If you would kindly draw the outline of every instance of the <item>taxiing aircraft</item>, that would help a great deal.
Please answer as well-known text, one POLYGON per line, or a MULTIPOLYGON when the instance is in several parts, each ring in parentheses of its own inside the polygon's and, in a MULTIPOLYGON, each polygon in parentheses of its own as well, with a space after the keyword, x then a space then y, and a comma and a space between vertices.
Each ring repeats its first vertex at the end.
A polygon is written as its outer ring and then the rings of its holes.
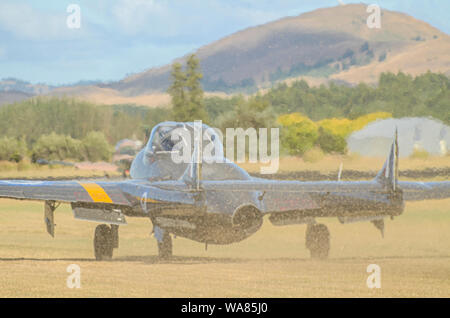
MULTIPOLYGON (((23 200, 37 200, 45 202, 44 217, 47 230, 52 237, 55 233, 54 212, 61 202, 70 204, 75 218, 102 223, 96 227, 94 235, 94 252, 97 260, 110 259, 119 244, 119 226, 126 224, 126 217, 142 217, 151 219, 160 257, 165 258, 172 256, 172 234, 207 244, 229 244, 246 239, 260 229, 265 215, 273 225, 281 226, 296 224, 306 224, 306 247, 310 252, 312 258, 327 258, 330 247, 330 235, 327 227, 315 221, 320 218, 337 217, 342 223, 357 222, 372 222, 383 234, 385 217, 393 218, 404 213, 404 200, 450 199, 450 182, 398 182, 398 141, 395 137, 384 167, 372 181, 327 181, 313 182, 269 180, 253 177, 234 163, 224 158, 220 161, 205 161, 196 140, 193 144, 193 156, 190 163, 174 163, 170 156, 174 152, 173 132, 179 128, 192 132, 196 129, 194 123, 163 122, 154 128, 147 144, 134 159, 130 171, 131 179, 117 182, 0 180, 0 197, 23 200)), ((217 141, 218 136, 204 124, 210 142, 217 141)), ((222 143, 214 149, 216 156, 223 156, 222 143)))

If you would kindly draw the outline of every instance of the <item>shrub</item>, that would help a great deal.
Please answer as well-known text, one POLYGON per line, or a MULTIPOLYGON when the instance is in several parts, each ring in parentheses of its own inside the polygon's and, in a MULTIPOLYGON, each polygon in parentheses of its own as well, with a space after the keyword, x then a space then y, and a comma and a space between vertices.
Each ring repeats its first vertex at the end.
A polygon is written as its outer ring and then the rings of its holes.
POLYGON ((113 152, 112 148, 107 141, 105 136, 102 132, 98 132, 92 131, 82 140, 82 144, 84 153, 86 158, 90 161, 94 162, 99 161, 109 161, 111 158, 113 152))
POLYGON ((72 138, 70 136, 58 135, 54 133, 49 134, 51 135, 44 135, 40 137, 34 145, 32 151, 32 158, 33 162, 39 159, 56 160, 60 160, 71 159, 78 160, 83 159, 82 147, 80 141, 72 138))
POLYGON ((17 162, 21 161, 27 152, 27 148, 24 140, 18 140, 13 138, 5 137, 0 138, 0 160, 14 161, 17 162))
POLYGON ((299 113, 293 113, 291 114, 283 115, 278 118, 278 123, 283 126, 281 133, 281 142, 283 147, 292 155, 302 155, 314 146, 318 137, 318 129, 316 124, 308 118, 299 113))
POLYGON ((344 154, 346 151, 347 143, 345 138, 339 135, 335 134, 328 130, 321 127, 319 129, 319 136, 317 140, 317 143, 324 152, 329 153, 337 153, 344 154))
POLYGON ((360 130, 372 122, 381 119, 391 118, 393 114, 386 112, 375 112, 364 115, 352 120, 345 118, 335 118, 325 119, 318 122, 318 125, 328 131, 334 134, 342 137, 347 138, 352 132, 360 130))
POLYGON ((335 135, 345 138, 353 132, 353 124, 352 120, 345 118, 332 118, 330 119, 325 119, 318 122, 318 125, 325 130, 335 135))

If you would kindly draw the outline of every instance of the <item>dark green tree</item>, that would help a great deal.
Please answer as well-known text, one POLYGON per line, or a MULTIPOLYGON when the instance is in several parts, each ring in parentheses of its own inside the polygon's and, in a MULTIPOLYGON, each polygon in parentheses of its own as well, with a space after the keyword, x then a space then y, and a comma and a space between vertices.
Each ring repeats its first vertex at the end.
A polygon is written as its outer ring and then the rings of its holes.
POLYGON ((331 132, 321 127, 319 127, 319 135, 316 142, 323 151, 327 153, 339 153, 344 154, 346 151, 347 144, 345 138, 341 136, 334 134, 331 132))
POLYGON ((204 103, 204 92, 200 82, 203 76, 200 70, 200 65, 199 61, 195 55, 190 55, 186 64, 186 71, 183 72, 181 64, 175 63, 172 68, 171 79, 172 77, 172 83, 168 91, 172 98, 172 104, 173 118, 177 121, 188 121, 201 120, 208 123, 208 117, 204 103))
POLYGON ((174 120, 181 121, 186 117, 186 97, 185 90, 186 76, 182 69, 182 65, 179 63, 174 63, 172 67, 171 77, 172 83, 167 92, 171 95, 172 101, 172 109, 174 120))
POLYGON ((188 108, 189 112, 190 120, 201 120, 208 123, 207 113, 205 109, 204 102, 204 93, 201 84, 201 80, 203 76, 200 70, 200 64, 198 59, 195 55, 191 55, 188 59, 187 63, 186 76, 186 87, 188 94, 188 108))

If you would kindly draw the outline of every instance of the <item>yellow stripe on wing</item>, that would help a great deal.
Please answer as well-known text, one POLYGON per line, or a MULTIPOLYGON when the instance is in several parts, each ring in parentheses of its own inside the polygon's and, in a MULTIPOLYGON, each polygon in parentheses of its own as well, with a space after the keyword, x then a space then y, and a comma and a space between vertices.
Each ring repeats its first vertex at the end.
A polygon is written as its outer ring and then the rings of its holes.
POLYGON ((82 183, 78 182, 88 193, 94 202, 103 203, 114 203, 102 187, 95 183, 82 183))

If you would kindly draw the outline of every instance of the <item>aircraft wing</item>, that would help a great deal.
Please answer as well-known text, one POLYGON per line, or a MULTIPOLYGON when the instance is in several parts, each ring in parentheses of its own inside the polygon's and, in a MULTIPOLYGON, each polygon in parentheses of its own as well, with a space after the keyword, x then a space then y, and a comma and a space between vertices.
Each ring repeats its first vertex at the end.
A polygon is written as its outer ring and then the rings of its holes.
MULTIPOLYGON (((292 193, 303 194, 326 193, 330 192, 335 193, 352 193, 357 194, 358 192, 371 190, 375 191, 384 189, 380 185, 373 181, 350 181, 346 182, 322 181, 310 181, 306 182, 298 181, 282 181, 258 179, 253 180, 225 182, 215 181, 205 181, 202 183, 207 189, 214 190, 237 191, 235 192, 250 191, 257 191, 271 193, 292 193)), ((434 182, 415 182, 399 181, 398 186, 403 192, 404 199, 408 201, 421 200, 443 199, 450 198, 450 181, 434 182)))
POLYGON ((400 181, 399 186, 403 191, 403 196, 404 200, 409 201, 426 200, 439 199, 443 199, 450 198, 450 181, 436 182, 410 182, 400 181))
MULTIPOLYGON (((232 193, 236 196, 250 201, 251 194, 256 195, 262 204, 261 208, 264 213, 275 213, 288 211, 303 210, 316 210, 322 208, 326 205, 334 205, 337 200, 345 201, 346 199, 353 200, 360 198, 364 199, 367 195, 367 191, 379 192, 383 191, 382 186, 376 182, 372 181, 348 182, 331 182, 321 181, 313 182, 272 180, 256 179, 251 180, 229 181, 203 181, 202 186, 205 190, 219 193, 223 191, 232 193)), ((373 200, 379 199, 375 194, 373 200)))
POLYGON ((23 200, 53 201, 67 203, 94 203, 130 206, 129 202, 120 188, 120 182, 105 182, 61 181, 36 181, 14 180, 0 180, 0 198, 7 198, 23 200))
POLYGON ((384 165, 372 181, 349 181, 345 182, 337 181, 324 181, 308 182, 267 180, 258 178, 242 181, 223 182, 205 181, 201 185, 210 190, 220 190, 240 192, 258 192, 258 198, 266 203, 266 211, 276 211, 292 209, 315 209, 325 206, 338 206, 340 201, 354 202, 356 208, 359 203, 362 207, 376 203, 387 204, 385 207, 389 207, 386 196, 387 193, 395 194, 397 189, 401 189, 403 199, 408 201, 434 199, 443 199, 450 198, 450 181, 436 182, 406 182, 398 181, 398 136, 397 131, 390 152, 384 165))
MULTIPOLYGON (((221 192, 222 191, 233 192, 236 196, 245 197, 245 193, 255 193, 263 204, 264 213, 280 212, 294 210, 315 210, 323 208, 333 209, 338 207, 340 203, 350 202, 354 203, 356 211, 358 206, 362 207, 384 205, 388 208, 390 203, 387 201, 386 196, 387 188, 375 180, 369 181, 350 181, 344 182, 325 181, 311 182, 264 180, 254 179, 252 180, 227 182, 215 181, 205 181, 201 183, 205 190, 221 192)), ((403 193, 403 197, 405 201, 421 200, 442 199, 450 198, 450 182, 431 182, 427 183, 417 182, 399 182, 398 187, 403 193)))

